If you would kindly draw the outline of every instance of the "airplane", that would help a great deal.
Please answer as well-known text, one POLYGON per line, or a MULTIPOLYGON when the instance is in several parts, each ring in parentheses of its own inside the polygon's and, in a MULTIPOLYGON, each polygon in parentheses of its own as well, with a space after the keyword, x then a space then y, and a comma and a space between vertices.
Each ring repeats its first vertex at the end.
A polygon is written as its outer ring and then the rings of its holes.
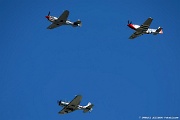
POLYGON ((51 25, 46 28, 48 29, 52 29, 58 27, 62 25, 70 25, 74 27, 78 27, 77 26, 81 27, 82 25, 81 21, 79 19, 75 22, 72 22, 68 20, 67 19, 69 15, 69 11, 67 10, 65 10, 61 15, 59 18, 52 16, 50 16, 50 11, 47 16, 44 16, 51 22, 53 23, 51 25))
POLYGON ((93 105, 94 106, 93 104, 89 102, 86 106, 81 106, 80 104, 82 97, 81 95, 77 95, 71 102, 67 102, 63 101, 62 100, 58 101, 58 105, 62 107, 64 107, 61 111, 57 112, 60 114, 64 114, 72 112, 76 110, 83 110, 84 113, 89 112, 93 111, 92 110, 93 105))
POLYGON ((163 33, 162 29, 164 29, 162 27, 158 27, 158 29, 150 29, 149 27, 153 19, 150 17, 140 26, 141 25, 132 24, 132 23, 131 21, 130 23, 128 19, 128 24, 127 26, 132 29, 136 31, 136 32, 133 33, 129 38, 129 39, 133 39, 141 35, 146 34, 154 34, 152 35, 162 34, 163 33))

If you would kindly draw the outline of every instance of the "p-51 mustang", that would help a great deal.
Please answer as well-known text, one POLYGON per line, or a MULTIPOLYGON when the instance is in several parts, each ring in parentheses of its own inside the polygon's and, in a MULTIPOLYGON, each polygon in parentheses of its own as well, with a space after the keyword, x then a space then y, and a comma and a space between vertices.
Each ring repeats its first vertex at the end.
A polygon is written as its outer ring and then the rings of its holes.
POLYGON ((72 22, 68 20, 67 19, 69 15, 69 11, 67 10, 65 10, 61 15, 59 18, 52 16, 50 16, 50 11, 47 16, 44 16, 51 22, 53 23, 51 25, 46 28, 48 29, 52 29, 58 27, 62 25, 70 25, 74 27, 75 27, 79 26, 79 28, 82 24, 80 20, 75 21, 77 22, 72 22))
POLYGON ((76 110, 83 110, 84 113, 89 112, 90 112, 92 111, 92 107, 95 106, 89 102, 86 106, 81 106, 80 104, 82 97, 81 95, 77 95, 71 102, 59 101, 58 100, 58 105, 62 107, 65 107, 59 112, 57 113, 62 114, 64 114, 72 112, 76 110))
POLYGON ((126 25, 137 32, 134 32, 129 38, 129 39, 133 39, 141 35, 146 34, 154 34, 152 35, 162 34, 163 33, 162 29, 164 28, 158 27, 158 29, 150 29, 149 27, 153 19, 152 18, 148 18, 141 26, 139 25, 131 24, 133 23, 128 21, 128 25, 126 25))

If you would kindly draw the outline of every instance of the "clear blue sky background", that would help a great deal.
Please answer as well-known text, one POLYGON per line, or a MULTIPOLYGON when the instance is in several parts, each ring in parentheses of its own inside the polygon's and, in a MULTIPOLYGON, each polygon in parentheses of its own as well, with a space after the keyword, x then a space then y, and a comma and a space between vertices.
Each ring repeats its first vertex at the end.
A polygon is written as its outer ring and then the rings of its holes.
POLYGON ((1 27, 0 32, 1 36, 0 41, 0 120, 103 120, 138 120, 140 116, 180 116, 180 36, 179 21, 180 0, 167 1, 161 0, 152 0, 148 1, 140 0, 126 0, 122 1, 118 0, 78 0, 74 1, 70 0, 10 0, 0 0, 0 19, 1 27), (83 97, 81 104, 86 105, 89 101, 95 104, 94 109, 90 114, 85 114, 80 111, 76 111, 70 114, 60 115, 58 113, 62 108, 57 105, 56 101, 60 99, 70 101, 76 94, 81 94, 83 97), (164 34, 155 36, 153 35, 144 35, 132 41, 128 39, 134 31, 127 27, 127 21, 130 20, 134 23, 141 24, 150 16, 154 19, 150 27, 153 28, 163 27, 164 34), (45 17, 50 10, 52 15, 58 16, 66 9, 70 11, 69 19, 74 21, 81 18, 83 24, 81 28, 74 28, 70 26, 64 26, 51 30, 45 29, 51 24, 45 17))

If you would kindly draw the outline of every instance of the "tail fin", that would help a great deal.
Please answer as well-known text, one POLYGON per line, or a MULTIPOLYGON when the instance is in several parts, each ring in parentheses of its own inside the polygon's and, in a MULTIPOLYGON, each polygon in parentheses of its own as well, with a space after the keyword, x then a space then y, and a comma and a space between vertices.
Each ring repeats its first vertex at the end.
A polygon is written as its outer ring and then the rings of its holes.
POLYGON ((93 104, 89 102, 86 106, 86 107, 83 112, 86 113, 86 112, 90 112, 94 109, 91 108, 94 106, 93 104))
POLYGON ((158 30, 157 28, 156 33, 163 34, 163 29, 162 31, 163 28, 162 27, 158 27, 158 30))
POLYGON ((81 27, 82 25, 82 24, 81 20, 78 19, 75 23, 74 21, 74 25, 81 27))
POLYGON ((162 27, 159 33, 162 34, 163 34, 163 32, 162 27))
POLYGON ((93 103, 90 102, 88 102, 87 106, 89 106, 93 103))

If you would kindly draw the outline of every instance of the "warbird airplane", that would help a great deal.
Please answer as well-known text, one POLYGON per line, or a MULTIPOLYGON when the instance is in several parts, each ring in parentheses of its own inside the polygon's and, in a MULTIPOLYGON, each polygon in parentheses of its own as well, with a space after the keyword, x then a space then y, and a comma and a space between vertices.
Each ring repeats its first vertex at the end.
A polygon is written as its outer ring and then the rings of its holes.
POLYGON ((60 114, 64 114, 72 112, 76 110, 83 110, 84 113, 89 112, 93 111, 92 110, 92 108, 94 105, 89 102, 86 106, 81 106, 80 104, 82 97, 81 95, 77 95, 71 102, 60 101, 62 100, 58 101, 58 105, 62 107, 64 107, 61 111, 57 112, 60 114))
POLYGON ((141 35, 146 34, 154 34, 152 35, 162 34, 163 33, 162 29, 164 28, 158 27, 158 29, 150 29, 149 27, 153 19, 152 18, 148 18, 141 26, 139 25, 131 24, 133 23, 128 21, 128 25, 126 25, 137 32, 134 32, 129 38, 129 39, 133 39, 141 35))
POLYGON ((67 19, 69 15, 69 11, 67 10, 65 10, 61 15, 59 18, 52 16, 50 16, 50 11, 47 16, 44 16, 51 22, 53 23, 51 25, 46 28, 48 29, 52 29, 58 27, 62 25, 70 25, 74 27, 75 27, 79 26, 79 28, 82 24, 80 20, 75 21, 77 22, 72 22, 68 20, 67 19))

